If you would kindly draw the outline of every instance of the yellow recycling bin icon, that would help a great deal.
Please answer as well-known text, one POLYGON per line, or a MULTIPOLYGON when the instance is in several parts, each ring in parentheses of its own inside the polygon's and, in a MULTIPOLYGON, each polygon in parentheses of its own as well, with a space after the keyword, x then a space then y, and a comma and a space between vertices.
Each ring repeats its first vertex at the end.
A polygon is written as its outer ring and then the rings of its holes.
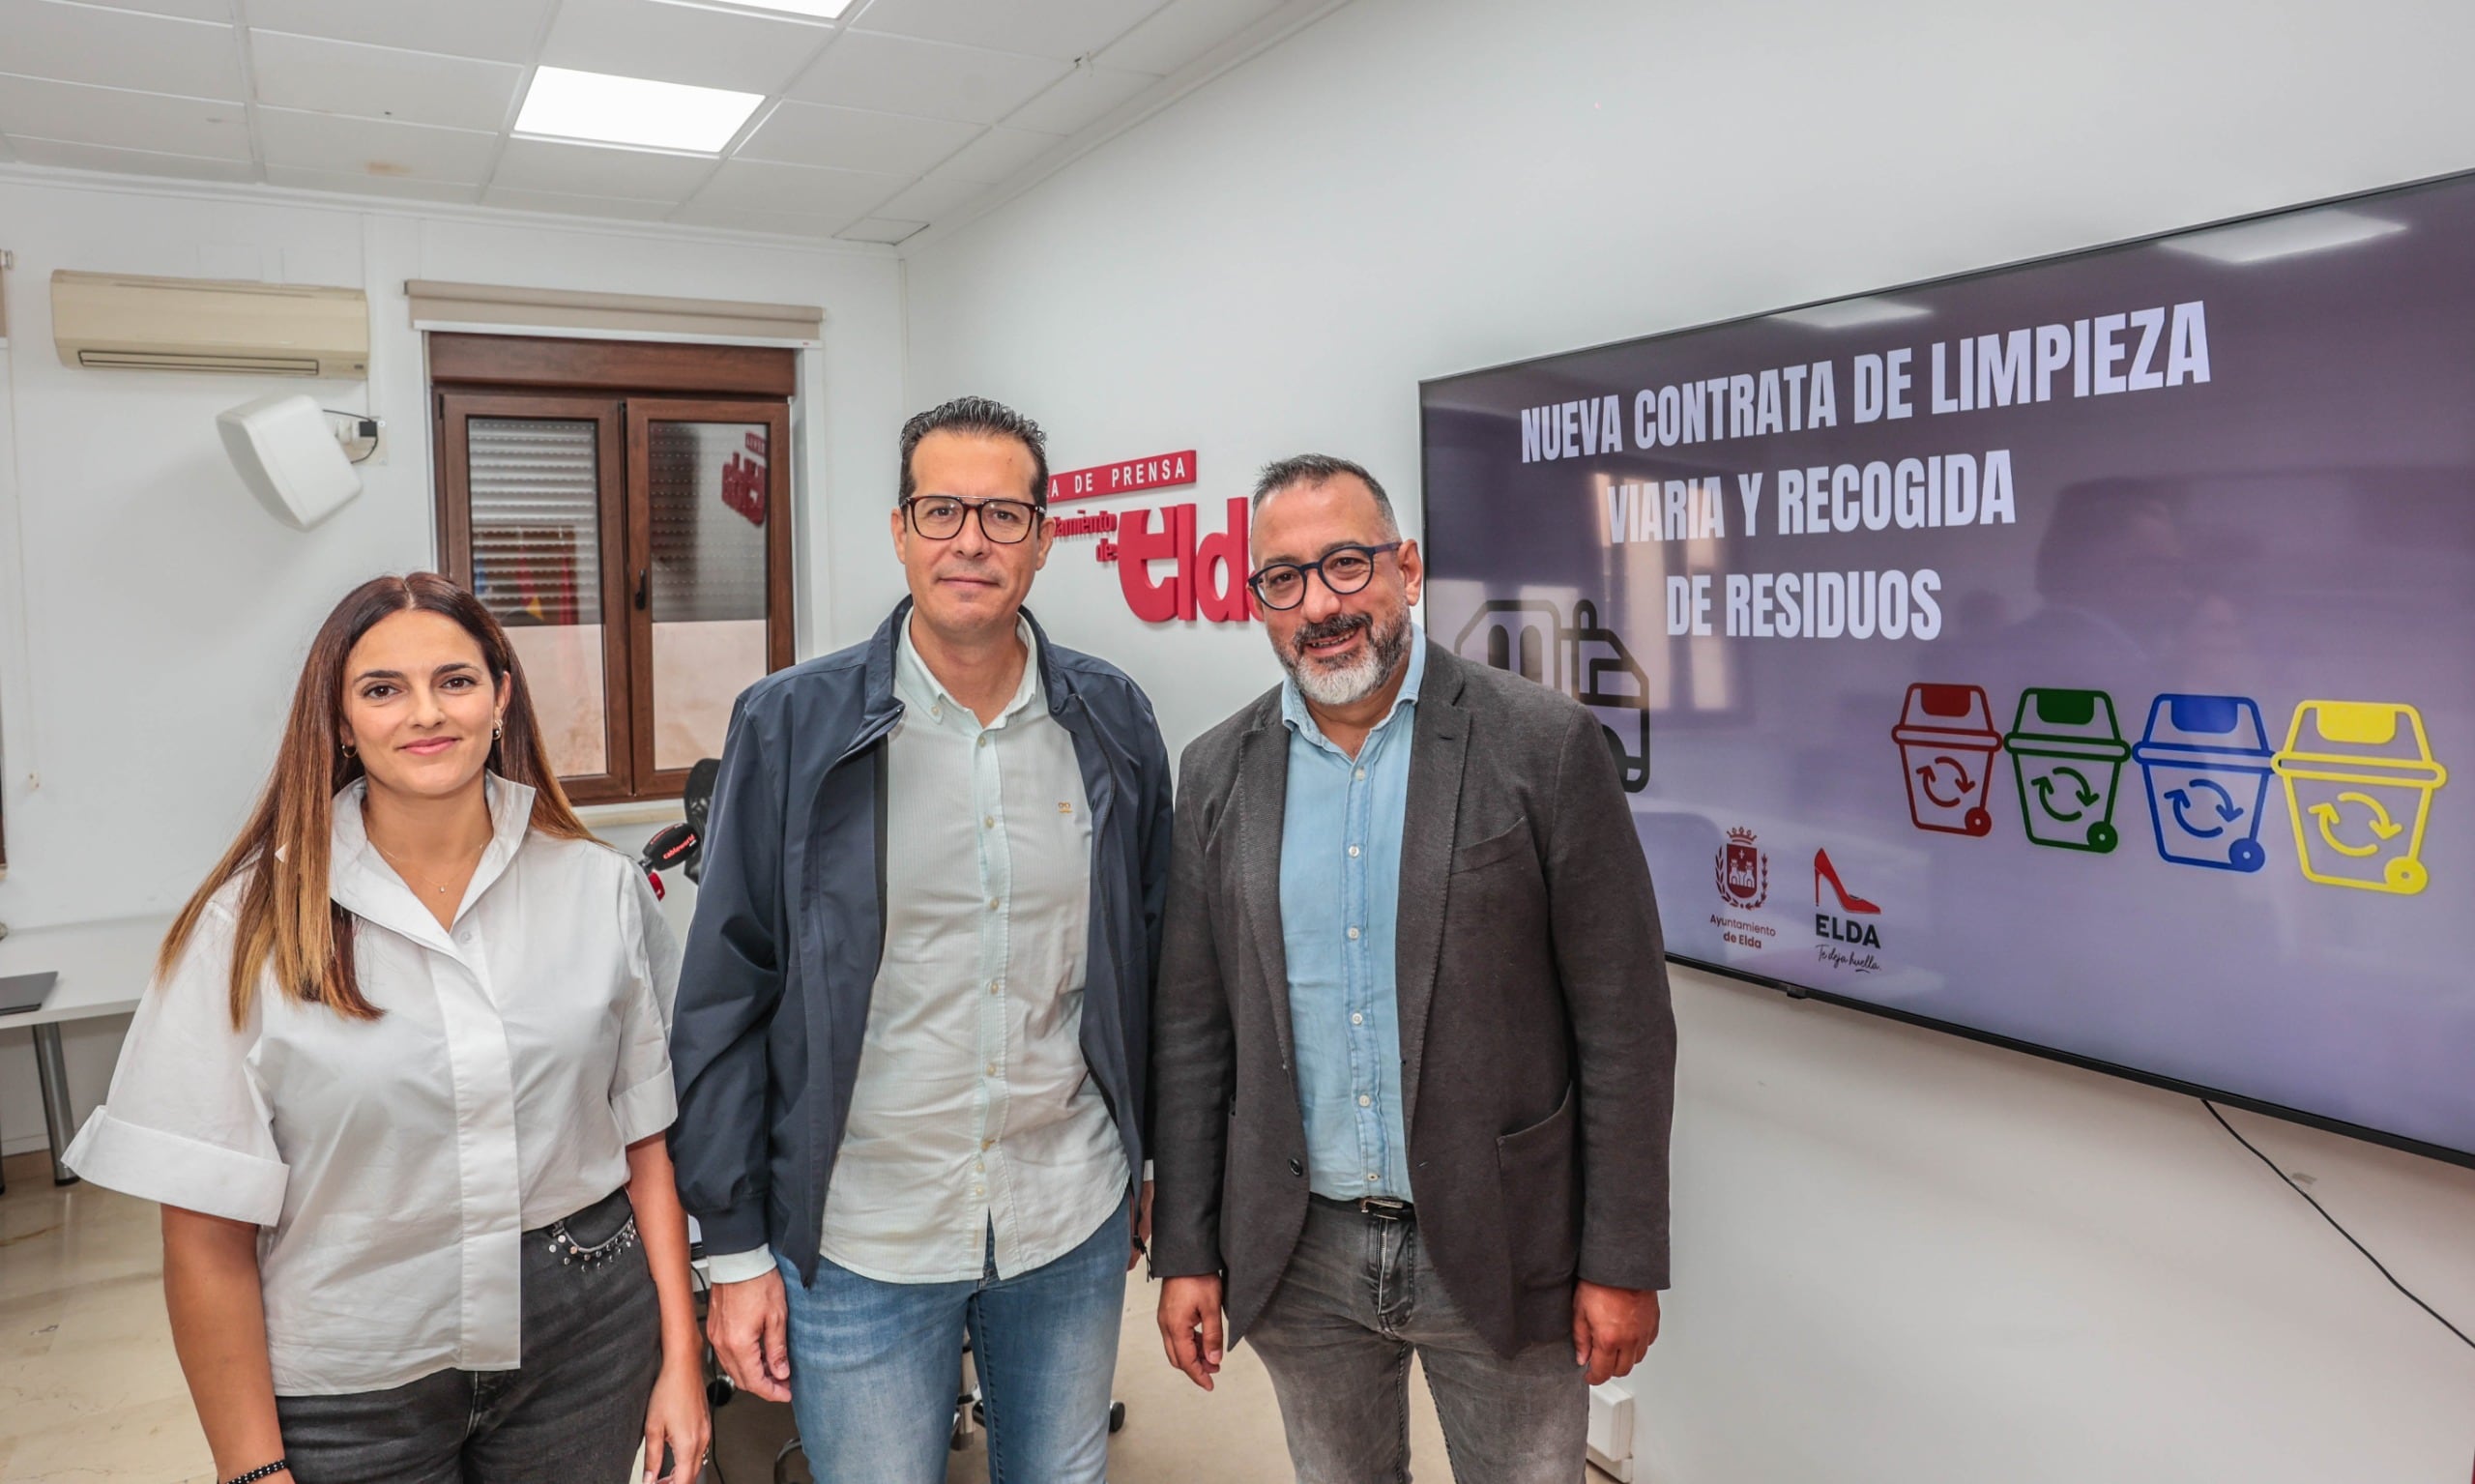
POLYGON ((2294 713, 2285 747, 2271 762, 2282 780, 2304 876, 2315 883, 2401 894, 2420 893, 2430 878, 2420 857, 2432 794, 2447 781, 2446 770, 2434 760, 2418 709, 2404 704, 2307 700, 2294 713))

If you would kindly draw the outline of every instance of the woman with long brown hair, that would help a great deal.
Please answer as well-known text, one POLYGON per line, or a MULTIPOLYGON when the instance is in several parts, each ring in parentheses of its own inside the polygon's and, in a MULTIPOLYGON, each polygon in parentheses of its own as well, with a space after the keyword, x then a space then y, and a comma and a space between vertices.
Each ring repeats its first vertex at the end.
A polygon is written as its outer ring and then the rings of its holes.
POLYGON ((343 598, 318 632, 298 684, 274 772, 245 829, 174 922, 109 1090, 67 1156, 86 1178, 161 1203, 165 1287, 174 1339, 220 1479, 409 1484, 619 1478, 641 1440, 648 1477, 695 1478, 709 1436, 684 1231, 663 1135, 674 1114, 665 1028, 678 952, 633 862, 590 839, 548 768, 522 673, 503 629, 474 597, 433 573, 373 579, 343 598))

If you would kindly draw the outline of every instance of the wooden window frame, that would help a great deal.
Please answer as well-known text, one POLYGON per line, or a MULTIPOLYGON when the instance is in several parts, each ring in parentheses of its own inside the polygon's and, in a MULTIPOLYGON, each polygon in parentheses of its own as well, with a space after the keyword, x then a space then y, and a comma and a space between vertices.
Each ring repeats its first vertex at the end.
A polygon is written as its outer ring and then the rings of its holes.
POLYGON ((672 800, 683 793, 689 770, 655 768, 652 661, 650 430, 653 422, 761 422, 768 428, 766 549, 767 672, 785 668, 795 659, 790 400, 796 377, 794 353, 786 349, 434 333, 428 336, 438 476, 434 483, 441 564, 446 576, 470 588, 473 581, 468 419, 474 416, 595 422, 604 684, 605 772, 561 778, 569 799, 579 804, 672 800))
POLYGON ((630 643, 647 667, 646 683, 628 691, 636 797, 676 797, 684 791, 690 769, 657 770, 655 766, 651 663, 654 620, 649 599, 652 560, 651 480, 641 476, 650 469, 650 431, 653 422, 764 422, 767 426, 766 612, 767 618, 766 674, 793 663, 792 584, 788 512, 790 434, 787 405, 772 401, 630 396, 624 405, 627 463, 626 534, 631 588, 627 612, 630 643))

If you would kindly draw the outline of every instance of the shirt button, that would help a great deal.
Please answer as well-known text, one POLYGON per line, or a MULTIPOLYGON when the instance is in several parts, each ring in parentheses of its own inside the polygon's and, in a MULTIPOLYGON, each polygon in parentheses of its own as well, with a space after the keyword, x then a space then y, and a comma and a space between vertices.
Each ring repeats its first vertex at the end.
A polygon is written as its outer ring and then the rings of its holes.
POLYGON ((983 829, 994 829, 994 820, 993 815, 983 816, 983 829))
POLYGON ((997 1141, 992 1138, 988 1139, 984 1139, 980 1147, 984 1150, 992 1149, 997 1141))
POLYGON ((1000 909, 1000 902, 998 898, 993 897, 988 899, 987 906, 990 911, 996 911, 1000 909))
POLYGON ((1354 779, 1359 781, 1363 781, 1366 775, 1364 768, 1359 768, 1354 771, 1354 779))
POLYGON ((981 747, 985 747, 989 745, 989 737, 983 734, 977 739, 977 745, 981 747))
POLYGON ((997 994, 1002 992, 1002 979, 994 979, 990 981, 989 989, 992 994, 997 994))
POLYGON ((1375 1183, 1379 1181, 1379 1177, 1377 1173, 1369 1171, 1365 1177, 1366 1181, 1370 1183, 1375 1183))
POLYGON ((987 1063, 987 1074, 992 1077, 1000 1075, 1001 1071, 1000 1063, 994 1062, 987 1063))
POLYGON ((1347 931, 1347 937, 1352 940, 1357 940, 1360 936, 1360 931, 1358 927, 1354 926, 1350 926, 1347 931))
POLYGON ((1357 1100, 1360 1107, 1370 1107, 1372 1100, 1370 1095, 1364 1094, 1360 1094, 1357 1100))
POLYGON ((1364 1017, 1362 1013, 1356 1012, 1353 1012, 1351 1016, 1351 1023, 1354 1025, 1362 1025, 1364 1017))
POLYGON ((1348 855, 1352 858, 1357 858, 1360 854, 1360 847, 1354 844, 1348 847, 1348 855))

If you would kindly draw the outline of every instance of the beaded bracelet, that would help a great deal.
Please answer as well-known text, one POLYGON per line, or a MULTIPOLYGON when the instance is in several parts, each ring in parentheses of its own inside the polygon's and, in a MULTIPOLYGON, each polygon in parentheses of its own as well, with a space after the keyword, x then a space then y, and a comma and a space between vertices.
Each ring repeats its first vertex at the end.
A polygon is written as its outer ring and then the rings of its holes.
POLYGON ((270 1478, 288 1469, 288 1461, 280 1458, 274 1462, 226 1480, 223 1484, 253 1484, 257 1481, 270 1478))

